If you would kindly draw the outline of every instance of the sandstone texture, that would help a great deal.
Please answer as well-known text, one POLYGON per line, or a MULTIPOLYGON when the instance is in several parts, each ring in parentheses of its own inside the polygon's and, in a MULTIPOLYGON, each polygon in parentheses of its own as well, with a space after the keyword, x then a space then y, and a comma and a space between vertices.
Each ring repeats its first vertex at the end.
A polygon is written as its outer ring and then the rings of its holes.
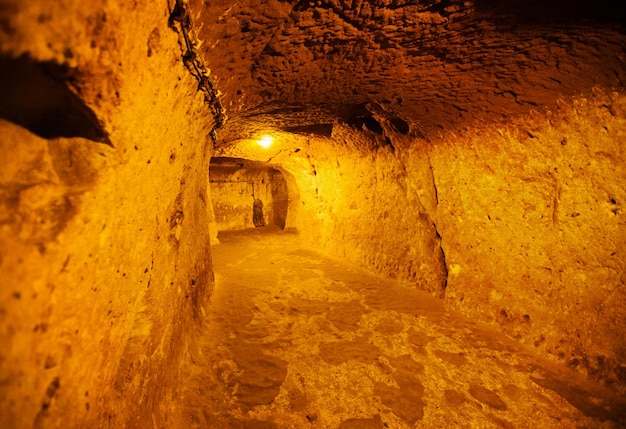
MULTIPOLYGON (((212 362, 209 336, 219 322, 210 308, 214 279, 210 244, 218 244, 217 230, 274 224, 297 236, 301 244, 409 287, 395 308, 378 309, 354 295, 303 297, 296 291, 276 300, 314 318, 342 340, 317 339, 309 351, 333 370, 350 361, 372 366, 371 355, 378 353, 390 362, 387 380, 354 372, 358 384, 408 424, 420 425, 424 392, 434 391, 451 406, 471 405, 491 412, 488 422, 469 411, 454 421, 508 427, 512 401, 530 396, 500 382, 451 386, 412 376, 423 368, 399 348, 367 339, 378 332, 361 325, 371 311, 403 311, 426 292, 435 304, 501 331, 519 345, 622 395, 626 395, 626 187, 626 20, 617 2, 406 0, 133 1, 1 0, 0 9, 0 427, 189 427, 208 417, 188 413, 195 394, 182 385, 193 380, 216 382, 200 372, 199 362, 212 362), (269 148, 257 144, 264 135, 274 138, 269 148), (418 407, 406 407, 401 392, 418 407)), ((268 353, 264 361, 241 361, 229 368, 245 387, 268 383, 260 400, 252 387, 236 396, 237 419, 263 428, 268 415, 280 423, 326 427, 378 427, 390 421, 368 405, 359 415, 317 416, 324 424, 278 415, 287 406, 303 412, 310 402, 307 392, 285 368, 290 357, 268 353), (257 406, 266 406, 253 424, 257 406)), ((438 328, 378 314, 381 331, 423 347, 425 334, 438 328)), ((464 367, 463 355, 444 344, 426 347, 428 356, 464 367)), ((572 390, 560 378, 531 375, 544 390, 572 390)), ((246 308, 243 316, 259 316, 259 333, 277 309, 246 308)), ((572 410, 564 424, 603 425, 572 410)), ((226 353, 248 357, 256 351, 236 341, 226 353)), ((245 297, 232 308, 263 304, 245 297)), ((361 400, 342 389, 345 405, 361 400)), ((298 335, 316 335, 315 326, 306 325, 298 335)), ((313 276, 307 286, 319 291, 320 276, 313 276)), ((381 300, 390 283, 376 283, 381 300)), ((234 405, 218 395, 214 407, 234 405)), ((432 422, 444 424, 445 416, 431 414, 432 422)), ((497 372, 506 372, 510 366, 494 363, 497 372)))
POLYGON ((232 116, 220 132, 217 153, 272 162, 289 170, 297 180, 300 197, 299 231, 314 245, 392 277, 411 281, 472 316, 493 323, 514 337, 623 392, 624 383, 625 342, 615 334, 625 327, 623 245, 625 237, 622 209, 623 182, 625 37, 620 14, 607 4, 588 5, 553 2, 488 5, 481 2, 333 2, 315 1, 257 9, 257 14, 238 4, 222 10, 217 4, 201 11, 206 53, 225 45, 242 55, 239 61, 209 60, 223 93, 222 100, 232 116), (273 151, 260 152, 251 139, 273 130, 278 142, 273 151))
POLYGON ((494 122, 492 127, 475 128, 431 142, 405 136, 385 124, 387 136, 338 124, 329 138, 277 134, 280 142, 268 152, 247 141, 218 150, 233 156, 276 162, 294 176, 299 192, 297 228, 308 243, 393 278, 410 281, 471 316, 499 327, 511 336, 623 392, 625 343, 616 333, 626 328, 623 251, 626 237, 622 208, 624 193, 624 95, 596 91, 587 98, 577 98, 568 103, 559 103, 545 115, 528 115, 509 122, 494 122))
POLYGON ((582 376, 540 356, 503 334, 459 313, 436 298, 405 283, 382 278, 353 265, 300 246, 300 236, 278 230, 252 229, 220 233, 220 244, 213 248, 216 281, 208 318, 209 334, 202 339, 203 356, 196 360, 195 375, 186 384, 187 409, 185 427, 272 428, 320 427, 325 428, 396 429, 449 427, 462 428, 563 428, 568 427, 621 428, 626 420, 624 398, 592 384, 582 376))
POLYGON ((146 421, 162 428, 171 412, 185 356, 202 321, 203 309, 212 287, 207 208, 209 143, 207 136, 211 123, 204 117, 205 103, 182 62, 177 34, 168 27, 169 5, 40 1, 36 2, 2 2, 0 39, 3 72, 17 79, 2 85, 21 87, 24 106, 10 104, 14 110, 24 109, 23 119, 0 120, 0 428, 51 427, 146 427, 146 421), (46 76, 41 85, 50 90, 42 91, 33 76, 46 76), (86 130, 71 126, 88 122, 86 130), (53 115, 51 125, 45 115, 53 115))
POLYGON ((218 231, 243 229, 273 225, 285 229, 289 202, 287 182, 280 171, 262 164, 255 164, 245 160, 225 160, 218 158, 213 158, 209 167, 210 181, 210 187, 215 217, 216 227, 218 231))
POLYGON ((554 102, 559 98, 587 92, 594 86, 624 86, 626 38, 619 23, 625 17, 612 2, 568 2, 557 0, 519 2, 511 0, 497 2, 448 0, 304 0, 232 3, 224 0, 207 3, 191 0, 190 6, 201 26, 198 33, 203 43, 199 51, 205 54, 229 117, 221 137, 247 136, 268 127, 290 130, 333 124, 336 117, 351 121, 358 107, 371 102, 382 103, 390 107, 396 116, 413 123, 415 132, 430 136, 439 132, 520 114, 554 102))
POLYGON ((626 301, 624 253, 626 240, 626 224, 623 211, 626 198, 626 160, 624 150, 625 98, 616 94, 597 95, 590 98, 576 99, 569 105, 556 107, 546 118, 530 117, 520 121, 514 129, 506 126, 481 133, 455 137, 433 146, 431 157, 438 195, 437 219, 448 263, 448 282, 446 301, 468 314, 490 319, 509 334, 620 390, 624 388, 626 344, 616 333, 626 330, 626 316, 623 305, 626 301))

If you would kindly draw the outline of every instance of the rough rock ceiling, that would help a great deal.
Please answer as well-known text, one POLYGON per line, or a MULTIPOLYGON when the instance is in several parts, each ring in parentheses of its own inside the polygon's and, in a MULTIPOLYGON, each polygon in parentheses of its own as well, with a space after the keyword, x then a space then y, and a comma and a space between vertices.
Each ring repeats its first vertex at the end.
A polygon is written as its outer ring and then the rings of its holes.
POLYGON ((253 135, 256 131, 276 129, 326 134, 335 120, 358 121, 373 107, 410 125, 411 132, 423 136, 488 120, 493 121, 548 106, 562 96, 584 93, 596 85, 623 89, 626 79, 626 38, 623 15, 617 12, 617 2, 569 2, 562 0, 527 1, 393 0, 324 0, 212 1, 192 0, 189 5, 213 83, 222 93, 221 100, 229 119, 218 134, 222 142, 253 135))

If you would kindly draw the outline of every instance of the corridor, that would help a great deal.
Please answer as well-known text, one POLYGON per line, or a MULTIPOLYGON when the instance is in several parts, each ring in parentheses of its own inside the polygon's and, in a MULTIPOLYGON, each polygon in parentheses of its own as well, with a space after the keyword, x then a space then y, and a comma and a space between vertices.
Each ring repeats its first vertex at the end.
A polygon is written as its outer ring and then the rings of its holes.
POLYGON ((188 405, 185 418, 191 428, 395 428, 619 428, 626 424, 626 401, 537 355, 497 332, 445 309, 442 302, 405 284, 385 279, 300 246, 298 236, 275 228, 258 228, 241 231, 222 232, 212 250, 216 281, 200 355, 195 356, 184 400, 188 405))

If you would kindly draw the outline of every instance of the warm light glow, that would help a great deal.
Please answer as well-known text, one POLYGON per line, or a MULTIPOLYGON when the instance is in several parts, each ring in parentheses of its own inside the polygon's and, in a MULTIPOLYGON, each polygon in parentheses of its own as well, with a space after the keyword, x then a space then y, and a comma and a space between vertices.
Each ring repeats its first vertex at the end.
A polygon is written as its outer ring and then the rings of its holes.
POLYGON ((264 136, 259 140, 256 142, 261 146, 265 148, 269 148, 272 145, 274 138, 270 136, 264 136))

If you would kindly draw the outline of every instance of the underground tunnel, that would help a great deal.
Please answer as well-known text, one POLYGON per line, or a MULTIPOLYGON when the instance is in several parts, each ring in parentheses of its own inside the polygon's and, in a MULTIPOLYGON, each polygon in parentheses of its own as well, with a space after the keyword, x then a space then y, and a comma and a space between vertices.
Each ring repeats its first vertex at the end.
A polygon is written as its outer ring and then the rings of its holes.
POLYGON ((623 428, 626 424, 626 225, 624 207, 626 199, 626 21, 619 5, 608 1, 323 0, 100 2, 2 0, 0 12, 0 428, 8 428, 548 428, 623 428))
POLYGON ((221 157, 212 157, 209 168, 210 193, 212 198, 216 231, 240 230, 254 227, 275 226, 284 230, 286 226, 287 216, 289 205, 289 193, 286 179, 281 171, 267 164, 240 159, 221 157))

